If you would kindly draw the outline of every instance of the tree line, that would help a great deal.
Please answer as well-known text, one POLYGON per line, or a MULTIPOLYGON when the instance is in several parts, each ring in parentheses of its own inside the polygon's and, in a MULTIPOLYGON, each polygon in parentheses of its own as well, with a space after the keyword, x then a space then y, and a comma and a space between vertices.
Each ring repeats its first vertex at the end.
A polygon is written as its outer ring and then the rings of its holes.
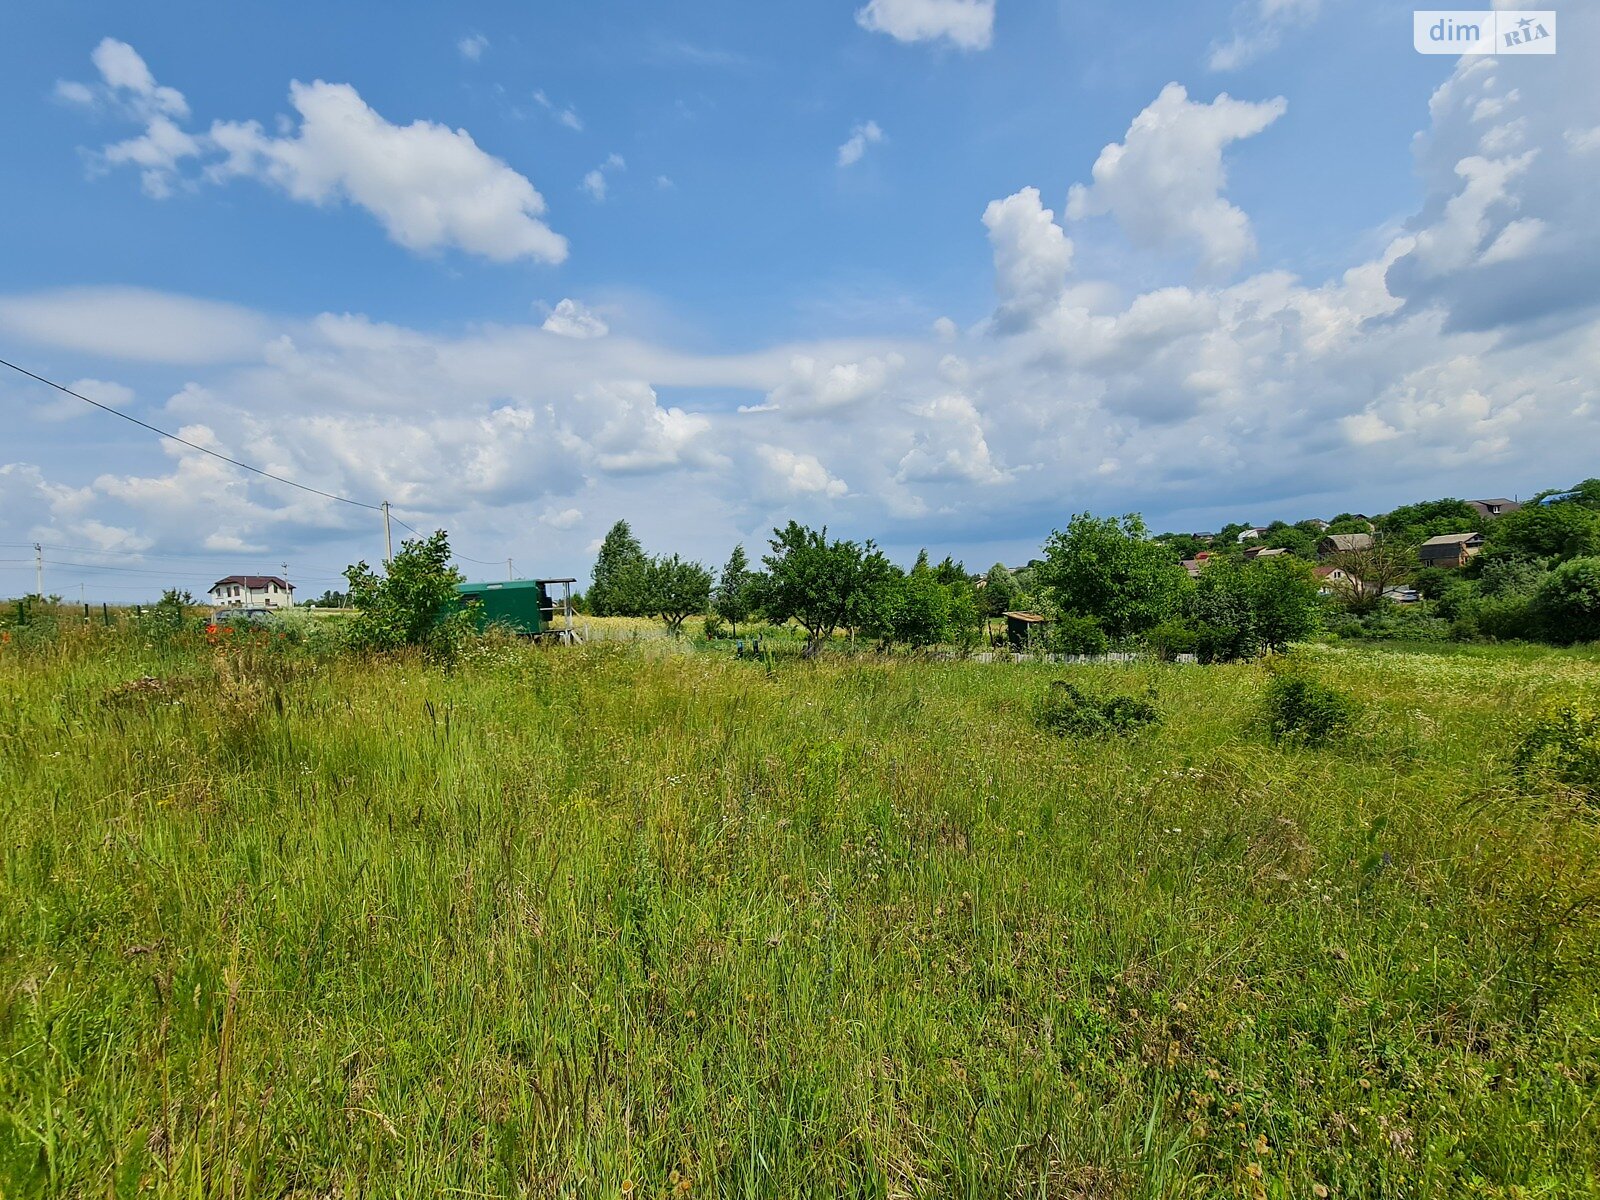
POLYGON ((625 520, 614 525, 600 547, 589 591, 580 599, 587 613, 658 617, 675 636, 692 616, 727 623, 733 633, 754 618, 800 626, 812 652, 842 631, 889 646, 973 648, 983 640, 988 618, 1023 610, 1045 618, 1032 637, 1043 650, 1095 655, 1115 646, 1143 645, 1166 657, 1189 653, 1206 662, 1249 657, 1313 635, 1329 623, 1359 637, 1398 610, 1391 596, 1402 585, 1413 586, 1425 597, 1414 618, 1448 626, 1455 636, 1538 639, 1563 643, 1600 638, 1600 480, 1587 480, 1571 489, 1541 494, 1517 511, 1487 519, 1458 498, 1421 501, 1375 517, 1343 512, 1329 522, 1275 523, 1249 545, 1285 553, 1248 557, 1240 523, 1202 540, 1183 534, 1152 534, 1137 513, 1111 518, 1081 512, 1047 538, 1038 557, 1015 569, 998 562, 979 575, 948 556, 935 565, 925 549, 908 570, 891 562, 872 540, 845 540, 792 520, 774 531, 758 564, 736 545, 719 572, 676 554, 648 555, 625 520), (1416 553, 1421 542, 1442 533, 1483 532, 1485 549, 1461 569, 1423 568, 1416 553), (1357 548, 1318 554, 1323 538, 1342 532, 1368 535, 1357 548), (1355 586, 1341 587, 1314 573, 1317 563, 1342 567, 1355 586), (1203 555, 1204 567, 1192 572, 1183 564, 1203 555))
POLYGON ((1082 512, 1046 541, 1041 558, 1015 571, 998 562, 979 576, 949 556, 935 564, 924 550, 908 570, 891 562, 872 540, 856 542, 793 521, 774 530, 758 566, 751 563, 743 546, 735 547, 719 573, 675 554, 648 555, 625 520, 616 523, 602 542, 583 608, 594 615, 656 616, 676 635, 689 617, 708 613, 737 629, 757 616, 774 623, 793 622, 804 630, 811 653, 843 631, 886 647, 947 645, 968 650, 982 643, 988 619, 1023 609, 1045 617, 1034 637, 1040 648, 1088 655, 1143 639, 1166 653, 1195 653, 1208 660, 1242 657, 1306 636, 1315 629, 1319 598, 1309 566, 1287 558, 1221 565, 1193 581, 1166 546, 1152 538, 1138 515, 1107 519, 1082 512))

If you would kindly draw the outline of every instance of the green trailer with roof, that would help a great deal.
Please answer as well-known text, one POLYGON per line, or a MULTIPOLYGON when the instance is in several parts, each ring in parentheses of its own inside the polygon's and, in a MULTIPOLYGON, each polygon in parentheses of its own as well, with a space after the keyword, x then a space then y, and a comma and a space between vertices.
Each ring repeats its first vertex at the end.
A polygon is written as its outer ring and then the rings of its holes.
POLYGON ((479 631, 495 627, 529 637, 556 636, 568 641, 572 638, 571 578, 558 579, 530 579, 464 583, 456 585, 457 596, 479 631), (562 585, 562 594, 559 600, 552 598, 551 585, 562 585))

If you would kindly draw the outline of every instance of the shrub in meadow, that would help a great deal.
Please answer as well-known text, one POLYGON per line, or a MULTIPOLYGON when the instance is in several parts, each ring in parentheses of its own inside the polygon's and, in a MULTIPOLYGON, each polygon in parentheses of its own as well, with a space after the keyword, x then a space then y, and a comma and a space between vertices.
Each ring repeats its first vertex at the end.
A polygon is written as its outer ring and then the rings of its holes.
POLYGON ((1324 744, 1346 730, 1356 714, 1356 703, 1351 696, 1318 680, 1298 666, 1274 667, 1266 690, 1265 705, 1268 728, 1273 740, 1313 745, 1324 744))
POLYGON ((1036 721, 1041 727, 1063 736, 1080 737, 1102 737, 1131 733, 1161 722, 1161 714, 1150 701, 1129 695, 1097 693, 1065 681, 1056 681, 1049 686, 1037 709, 1036 721))
POLYGON ((1107 634, 1096 617, 1073 613, 1065 613, 1053 623, 1049 637, 1050 648, 1057 653, 1076 655, 1094 656, 1106 653, 1109 647, 1107 634))
POLYGON ((1198 641, 1196 627, 1190 622, 1181 618, 1174 618, 1161 623, 1147 634, 1147 642, 1152 652, 1162 661, 1174 661, 1181 655, 1196 653, 1198 641))
POLYGON ((1551 784, 1575 790, 1591 800, 1600 800, 1600 711, 1574 703, 1557 706, 1534 720, 1522 735, 1513 756, 1513 772, 1524 783, 1551 784))

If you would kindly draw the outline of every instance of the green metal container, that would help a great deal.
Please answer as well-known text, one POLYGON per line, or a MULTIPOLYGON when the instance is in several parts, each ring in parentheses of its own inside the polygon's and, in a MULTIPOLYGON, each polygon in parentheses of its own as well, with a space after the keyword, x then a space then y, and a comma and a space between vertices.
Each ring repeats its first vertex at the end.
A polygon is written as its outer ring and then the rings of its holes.
POLYGON ((551 628, 554 611, 544 580, 508 580, 482 583, 465 583, 457 585, 456 590, 462 603, 471 615, 477 629, 481 631, 493 626, 528 636, 536 636, 551 628))

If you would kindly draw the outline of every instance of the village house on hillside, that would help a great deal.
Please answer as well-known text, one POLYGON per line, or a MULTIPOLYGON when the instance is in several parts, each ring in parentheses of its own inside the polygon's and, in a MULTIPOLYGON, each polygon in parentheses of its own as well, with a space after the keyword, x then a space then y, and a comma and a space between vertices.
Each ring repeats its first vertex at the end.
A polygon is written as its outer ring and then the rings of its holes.
POLYGON ((208 593, 213 603, 219 607, 266 608, 293 607, 293 585, 276 576, 232 575, 214 582, 208 593))
POLYGON ((1265 527, 1249 527, 1239 532, 1236 540, 1241 543, 1252 540, 1257 540, 1267 535, 1271 531, 1265 527))
POLYGON ((1319 557, 1327 557, 1335 553, 1358 552, 1372 549, 1375 540, 1371 533, 1339 533, 1325 536, 1319 541, 1317 549, 1319 557))
POLYGON ((1480 552, 1484 544, 1484 534, 1477 532, 1438 535, 1422 543, 1418 551, 1419 559, 1423 567, 1459 568, 1463 566, 1474 556, 1480 552))
POLYGON ((1324 564, 1314 568, 1313 574, 1317 581, 1319 594, 1323 596, 1352 596, 1366 593, 1371 590, 1360 579, 1339 566, 1324 564))
POLYGON ((1491 499, 1469 500, 1465 502, 1476 511, 1480 516, 1489 517, 1504 515, 1508 513, 1518 511, 1522 506, 1519 502, 1505 498, 1495 498, 1491 499))

